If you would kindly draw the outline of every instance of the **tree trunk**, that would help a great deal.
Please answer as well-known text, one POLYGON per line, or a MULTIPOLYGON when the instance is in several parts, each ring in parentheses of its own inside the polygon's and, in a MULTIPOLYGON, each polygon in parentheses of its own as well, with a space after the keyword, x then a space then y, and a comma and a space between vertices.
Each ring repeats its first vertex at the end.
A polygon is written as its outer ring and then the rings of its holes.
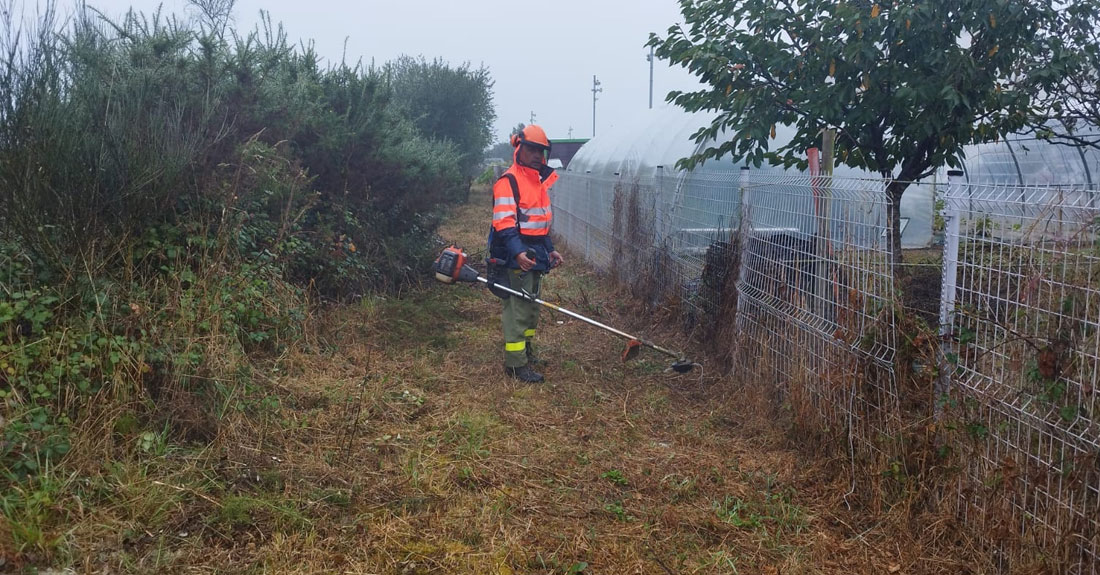
POLYGON ((888 201, 888 248, 893 262, 896 266, 902 263, 901 234, 901 202, 902 196, 910 182, 891 180, 886 189, 888 201))

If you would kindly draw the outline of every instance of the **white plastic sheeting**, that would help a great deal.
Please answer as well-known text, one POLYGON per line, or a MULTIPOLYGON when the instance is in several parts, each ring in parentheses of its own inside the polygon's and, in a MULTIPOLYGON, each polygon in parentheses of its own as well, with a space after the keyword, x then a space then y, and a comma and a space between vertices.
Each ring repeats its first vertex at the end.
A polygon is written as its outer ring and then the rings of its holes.
MULTIPOLYGON (((568 171, 601 176, 617 176, 625 174, 635 177, 653 176, 657 167, 661 166, 670 173, 679 159, 693 155, 700 147, 692 141, 691 136, 699 129, 709 124, 714 115, 709 113, 688 113, 677 107, 666 107, 651 110, 639 115, 633 123, 607 131, 585 143, 569 163, 568 171)), ((728 168, 735 165, 727 160, 724 164, 728 168)))
MULTIPOLYGON (((696 145, 691 136, 701 128, 709 125, 715 116, 713 112, 688 113, 675 106, 665 106, 638 115, 633 123, 607 131, 583 145, 568 166, 568 171, 587 175, 628 179, 658 177, 678 179, 680 189, 691 188, 694 175, 728 172, 728 181, 735 181, 743 162, 734 162, 727 157, 702 163, 689 172, 675 169, 677 162, 714 144, 714 140, 696 145)), ((968 146, 965 150, 964 174, 969 182, 1010 185, 1100 185, 1100 150, 1069 146, 1038 138, 1030 134, 1020 134, 999 142, 968 146)), ((906 190, 902 200, 903 235, 902 242, 904 249, 930 246, 933 238, 934 190, 937 178, 941 184, 946 181, 946 166, 936 176, 913 184, 906 190)), ((716 220, 732 221, 738 207, 726 197, 717 198, 712 206, 695 206, 691 208, 711 212, 716 220)), ((848 179, 880 179, 876 174, 839 165, 834 168, 834 177, 848 179)), ((772 150, 790 141, 794 134, 793 127, 779 125, 772 150)), ((753 170, 757 173, 773 174, 798 170, 765 165, 753 170)), ((727 194, 736 198, 736 189, 731 186, 727 194)), ((1089 128, 1083 133, 1096 133, 1096 128, 1089 128)))
MULTIPOLYGON (((1076 146, 1066 140, 1052 139, 1040 139, 1030 134, 1021 134, 1011 136, 1001 141, 976 145, 967 147, 964 171, 970 183, 1012 185, 1047 186, 1083 185, 1095 188, 1100 182, 1100 150, 1089 147, 1076 146)), ((1096 128, 1088 128, 1084 134, 1096 133, 1096 128)))
MULTIPOLYGON (((568 172, 593 176, 610 177, 632 180, 654 177, 676 178, 680 192, 704 185, 710 189, 715 175, 726 174, 731 186, 717 194, 711 189, 714 201, 708 205, 693 205, 689 209, 711 214, 714 221, 735 221, 739 207, 736 203, 737 187, 743 162, 734 162, 728 157, 708 161, 687 172, 675 168, 677 162, 712 145, 713 141, 696 145, 691 136, 701 128, 710 124, 716 114, 710 112, 688 113, 675 106, 667 106, 639 114, 633 124, 608 131, 594 138, 581 147, 568 166, 568 172), (693 181, 707 174, 706 184, 693 181)), ((903 248, 925 247, 931 243, 934 202, 932 186, 922 183, 911 185, 902 199, 902 216, 905 223, 902 238, 903 248)), ((837 178, 879 179, 879 175, 838 165, 833 172, 837 178)), ((794 135, 794 127, 778 126, 771 148, 775 149, 789 142, 794 135)), ((799 170, 765 165, 752 171, 765 174, 799 173, 799 170)), ((697 199, 706 195, 687 193, 679 196, 697 199)))

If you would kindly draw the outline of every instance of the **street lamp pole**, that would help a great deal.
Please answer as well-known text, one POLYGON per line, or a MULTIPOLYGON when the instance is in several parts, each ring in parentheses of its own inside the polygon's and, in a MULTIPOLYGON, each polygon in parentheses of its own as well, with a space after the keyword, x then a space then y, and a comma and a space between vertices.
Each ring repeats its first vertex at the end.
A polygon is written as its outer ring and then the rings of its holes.
POLYGON ((593 94, 592 135, 593 139, 596 134, 596 109, 597 93, 602 92, 601 83, 597 79, 596 75, 593 75, 593 86, 591 90, 593 94))

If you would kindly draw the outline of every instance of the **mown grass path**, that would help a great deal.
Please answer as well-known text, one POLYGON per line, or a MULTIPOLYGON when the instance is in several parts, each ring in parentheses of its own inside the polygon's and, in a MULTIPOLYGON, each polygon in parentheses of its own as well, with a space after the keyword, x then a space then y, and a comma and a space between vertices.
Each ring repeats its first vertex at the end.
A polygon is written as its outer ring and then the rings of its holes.
MULTIPOLYGON (((943 530, 934 520, 913 529, 886 509, 860 509, 843 473, 845 458, 822 458, 772 420, 784 416, 783 408, 770 408, 755 385, 707 370, 686 375, 664 373, 668 359, 648 350, 628 365, 618 362, 624 341, 585 324, 543 311, 538 342, 549 361, 545 384, 521 385, 503 375, 498 300, 481 286, 433 284, 399 297, 367 299, 358 306, 332 309, 312 321, 309 344, 253 372, 271 398, 225 426, 216 443, 200 451, 175 452, 116 466, 93 481, 109 493, 93 508, 75 514, 51 563, 72 565, 75 572, 148 573, 544 573, 548 574, 793 573, 960 573, 969 567, 944 553, 943 530)), ((542 296, 608 324, 653 335, 660 328, 566 251, 567 265, 546 277, 542 296)), ((440 235, 473 253, 482 247, 490 213, 488 191, 476 188, 468 205, 459 207, 440 235)), ((672 348, 687 348, 689 344, 665 333, 659 340, 672 348)))

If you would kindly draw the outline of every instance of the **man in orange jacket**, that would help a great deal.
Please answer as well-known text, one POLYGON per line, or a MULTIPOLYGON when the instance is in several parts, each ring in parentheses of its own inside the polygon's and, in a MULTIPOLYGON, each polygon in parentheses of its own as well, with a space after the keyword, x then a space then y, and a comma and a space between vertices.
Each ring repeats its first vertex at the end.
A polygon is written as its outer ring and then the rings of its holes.
MULTIPOLYGON (((561 254, 555 250, 550 237, 552 214, 548 191, 559 176, 545 164, 552 145, 541 127, 531 124, 512 136, 511 143, 514 148, 514 163, 495 183, 493 189, 493 215, 490 248, 491 256, 507 263, 507 279, 512 289, 525 291, 537 297, 542 274, 563 262, 561 254)), ((539 305, 513 295, 504 300, 502 322, 505 345, 504 363, 506 374, 523 382, 535 383, 543 381, 543 376, 531 368, 538 363, 544 363, 537 358, 532 347, 539 315, 539 305)))

